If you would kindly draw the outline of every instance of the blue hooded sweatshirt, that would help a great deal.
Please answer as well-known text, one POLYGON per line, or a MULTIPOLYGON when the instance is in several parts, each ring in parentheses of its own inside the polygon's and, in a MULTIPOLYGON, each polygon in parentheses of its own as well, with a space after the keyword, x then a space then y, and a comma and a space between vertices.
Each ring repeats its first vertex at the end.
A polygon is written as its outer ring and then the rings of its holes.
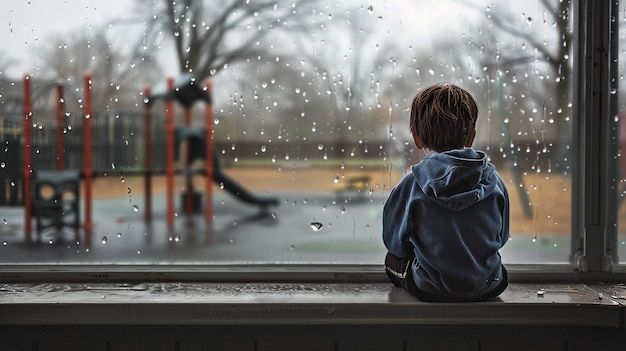
POLYGON ((401 258, 415 257, 412 262, 412 275, 418 289, 444 299, 459 300, 470 300, 479 299, 497 286, 502 277, 501 257, 498 251, 509 239, 509 203, 508 194, 503 181, 484 152, 467 149, 440 152, 431 152, 419 163, 411 167, 411 173, 407 174, 391 192, 384 205, 383 220, 383 240, 389 252, 401 258))

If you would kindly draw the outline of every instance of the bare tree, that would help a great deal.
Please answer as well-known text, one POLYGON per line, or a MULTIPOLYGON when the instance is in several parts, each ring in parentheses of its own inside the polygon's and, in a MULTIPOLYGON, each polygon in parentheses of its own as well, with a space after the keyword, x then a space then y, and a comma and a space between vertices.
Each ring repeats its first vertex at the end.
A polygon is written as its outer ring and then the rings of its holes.
POLYGON ((146 30, 140 46, 149 45, 160 46, 163 37, 173 42, 180 72, 191 72, 197 77, 209 77, 238 61, 253 60, 268 53, 269 49, 260 45, 262 39, 281 31, 288 32, 296 32, 306 30, 315 24, 306 17, 316 12, 315 7, 317 0, 297 0, 293 1, 267 0, 248 1, 242 0, 210 0, 204 1, 190 0, 172 1, 168 0, 156 1, 138 0, 138 6, 143 9, 150 9, 146 21, 146 30))
POLYGON ((326 98, 325 106, 329 106, 329 132, 335 138, 343 141, 370 138, 380 138, 384 136, 383 130, 389 127, 393 112, 392 97, 403 96, 406 91, 402 88, 406 82, 397 77, 402 68, 397 68, 397 62, 405 53, 399 48, 397 43, 378 34, 376 29, 377 23, 371 19, 377 17, 372 6, 367 7, 361 6, 352 8, 334 17, 333 23, 328 23, 328 30, 335 34, 323 36, 323 43, 318 45, 324 50, 311 50, 306 47, 311 44, 302 40, 298 51, 316 78, 312 83, 326 98))
POLYGON ((120 49, 115 48, 108 38, 104 28, 91 37, 83 33, 71 36, 58 36, 52 39, 49 45, 43 49, 42 54, 44 70, 49 79, 60 79, 77 88, 81 88, 84 75, 87 71, 91 72, 94 86, 94 108, 98 109, 119 108, 127 108, 136 105, 136 99, 143 85, 153 80, 154 72, 157 72, 155 60, 148 56, 140 57, 125 53, 120 49))
MULTIPOLYGON (((573 66, 571 59, 573 39, 571 11, 572 5, 570 0, 557 1, 549 0, 538 1, 543 6, 540 19, 527 14, 513 14, 508 7, 484 7, 467 0, 464 3, 484 16, 487 25, 482 33, 489 33, 492 26, 498 30, 498 35, 504 32, 522 43, 522 48, 513 46, 499 45, 496 49, 493 35, 484 35, 482 39, 476 38, 472 42, 483 54, 476 62, 482 67, 486 67, 492 79, 499 75, 513 81, 531 72, 542 79, 532 84, 543 88, 523 92, 515 90, 515 84, 509 84, 505 93, 515 104, 534 104, 541 114, 535 123, 543 123, 550 126, 547 136, 557 138, 558 143, 555 156, 560 160, 567 159, 567 142, 571 136, 571 80, 573 66), (537 35, 537 31, 531 30, 535 24, 543 24, 546 29, 542 35, 537 35), (544 66, 546 72, 540 72, 544 66)), ((554 169, 567 169, 566 161, 554 163, 554 169)))

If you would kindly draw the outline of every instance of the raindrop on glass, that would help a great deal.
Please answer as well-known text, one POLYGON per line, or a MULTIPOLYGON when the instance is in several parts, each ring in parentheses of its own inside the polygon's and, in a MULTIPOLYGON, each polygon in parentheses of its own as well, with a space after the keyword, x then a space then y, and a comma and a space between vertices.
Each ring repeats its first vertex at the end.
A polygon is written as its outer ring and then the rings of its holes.
POLYGON ((105 235, 103 238, 102 236, 101 242, 103 245, 107 244, 108 240, 108 239, 105 235))
POLYGON ((316 232, 321 230, 323 226, 323 224, 319 222, 311 222, 311 224, 310 224, 313 231, 317 231, 316 232))

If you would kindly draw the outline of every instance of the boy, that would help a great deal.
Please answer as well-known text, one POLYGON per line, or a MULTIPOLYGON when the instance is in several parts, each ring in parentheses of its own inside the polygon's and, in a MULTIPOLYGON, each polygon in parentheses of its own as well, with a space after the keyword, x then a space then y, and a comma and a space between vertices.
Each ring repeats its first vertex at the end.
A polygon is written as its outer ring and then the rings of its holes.
POLYGON ((413 100, 410 118, 410 129, 416 146, 429 152, 423 160, 411 167, 411 172, 404 177, 391 192, 385 203, 383 213, 383 238, 388 251, 385 261, 385 269, 391 281, 423 301, 479 301, 498 296, 508 285, 507 274, 498 251, 509 239, 509 198, 504 183, 485 153, 471 148, 476 132, 475 127, 478 111, 476 102, 470 93, 456 85, 444 84, 429 87, 418 93, 413 100))

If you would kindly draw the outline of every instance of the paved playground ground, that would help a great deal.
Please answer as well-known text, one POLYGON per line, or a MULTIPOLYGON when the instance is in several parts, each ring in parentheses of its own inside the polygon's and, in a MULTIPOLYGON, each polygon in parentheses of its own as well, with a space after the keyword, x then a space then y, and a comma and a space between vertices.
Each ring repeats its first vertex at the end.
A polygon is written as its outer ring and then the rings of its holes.
MULTIPOLYGON (((401 175, 381 168, 367 171, 372 180, 369 189, 364 192, 339 194, 335 192, 337 184, 352 176, 362 174, 363 170, 346 171, 330 169, 312 171, 296 168, 276 168, 270 169, 233 168, 226 171, 235 179, 251 191, 259 195, 277 197, 280 205, 270 207, 266 213, 261 212, 259 207, 245 203, 215 185, 213 223, 207 223, 201 214, 188 216, 179 211, 172 229, 166 224, 164 182, 160 177, 154 180, 153 221, 147 224, 143 218, 143 179, 116 174, 97 180, 94 185, 94 225, 89 244, 85 232, 81 230, 79 239, 75 240, 73 231, 69 228, 61 234, 52 232, 43 234, 40 242, 25 243, 23 209, 6 207, 0 210, 3 222, 0 226, 0 263, 32 263, 175 264, 290 263, 301 264, 322 263, 381 264, 385 251, 380 235, 382 207, 389 191, 401 175)), ((518 228, 537 226, 537 218, 513 225, 514 234, 502 253, 505 262, 518 263, 566 262, 569 258, 570 238, 568 233, 539 233, 518 228)), ((523 222, 521 210, 512 205, 512 221, 523 222)), ((549 191, 563 192, 562 186, 555 190, 553 186, 543 185, 545 189, 541 196, 548 196, 549 191)), ((176 183, 176 202, 184 182, 179 178, 176 183)), ((201 189, 203 178, 197 176, 194 181, 201 189)), ((512 204, 517 200, 515 191, 511 191, 512 204)), ((554 213, 553 218, 566 215, 554 213)))

